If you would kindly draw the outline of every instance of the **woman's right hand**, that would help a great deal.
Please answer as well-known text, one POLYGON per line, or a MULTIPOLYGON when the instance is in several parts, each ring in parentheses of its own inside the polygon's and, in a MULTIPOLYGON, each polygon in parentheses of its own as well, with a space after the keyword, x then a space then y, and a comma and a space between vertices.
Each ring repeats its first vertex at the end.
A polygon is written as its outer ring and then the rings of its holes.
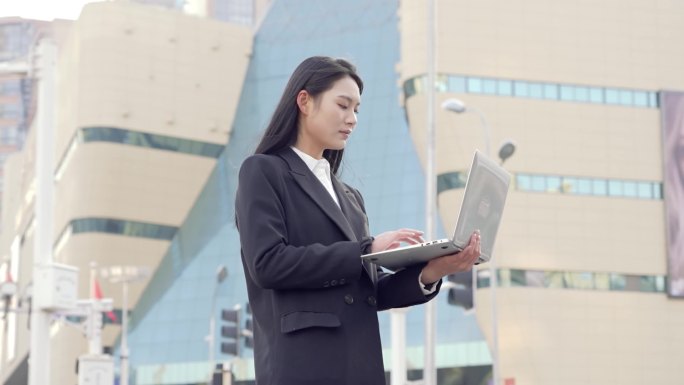
POLYGON ((390 231, 382 233, 376 236, 371 246, 371 253, 383 251, 399 247, 401 243, 414 244, 418 244, 426 241, 422 238, 423 232, 419 230, 403 228, 398 230, 390 231))

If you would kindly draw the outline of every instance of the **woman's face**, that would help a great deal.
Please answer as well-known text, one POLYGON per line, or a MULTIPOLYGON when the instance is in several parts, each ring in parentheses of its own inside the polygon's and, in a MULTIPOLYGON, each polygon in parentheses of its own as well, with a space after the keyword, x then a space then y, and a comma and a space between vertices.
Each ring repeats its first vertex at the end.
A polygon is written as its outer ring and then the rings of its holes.
POLYGON ((330 89, 319 95, 314 99, 305 91, 301 91, 298 96, 297 102, 300 109, 300 117, 298 137, 296 147, 297 147, 315 157, 320 157, 325 149, 339 150, 344 148, 347 140, 356 127, 358 108, 360 104, 360 94, 358 86, 351 77, 347 76, 336 81, 330 89))

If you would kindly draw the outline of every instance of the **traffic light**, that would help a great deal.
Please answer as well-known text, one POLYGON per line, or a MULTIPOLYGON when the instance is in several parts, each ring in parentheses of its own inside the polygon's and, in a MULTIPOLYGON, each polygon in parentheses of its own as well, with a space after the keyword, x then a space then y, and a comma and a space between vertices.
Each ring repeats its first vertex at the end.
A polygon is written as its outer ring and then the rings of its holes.
MULTIPOLYGON (((254 349, 253 332, 253 321, 251 317, 245 319, 245 325, 244 329, 242 333, 245 339, 245 345, 247 348, 254 349)), ((246 307, 246 312, 247 316, 252 316, 251 307, 248 301, 246 307)))
POLYGON ((448 293, 448 302, 450 305, 459 306, 467 310, 473 309, 473 296, 472 283, 473 281, 472 276, 473 272, 471 270, 448 275, 447 280, 452 283, 448 293))
POLYGON ((240 356, 240 339, 242 335, 240 322, 241 322, 241 305, 237 305, 232 309, 228 309, 222 310, 221 319, 227 323, 226 325, 222 325, 221 330, 221 337, 225 340, 221 344, 221 353, 237 356, 240 356))

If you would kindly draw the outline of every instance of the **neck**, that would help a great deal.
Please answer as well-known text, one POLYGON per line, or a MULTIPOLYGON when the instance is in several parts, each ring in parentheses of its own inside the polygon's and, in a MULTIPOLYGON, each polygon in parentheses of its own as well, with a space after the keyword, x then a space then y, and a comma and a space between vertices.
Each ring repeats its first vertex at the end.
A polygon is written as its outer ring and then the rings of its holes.
POLYGON ((324 149, 308 140, 300 136, 299 136, 294 146, 294 147, 303 152, 318 160, 322 159, 323 155, 324 149))

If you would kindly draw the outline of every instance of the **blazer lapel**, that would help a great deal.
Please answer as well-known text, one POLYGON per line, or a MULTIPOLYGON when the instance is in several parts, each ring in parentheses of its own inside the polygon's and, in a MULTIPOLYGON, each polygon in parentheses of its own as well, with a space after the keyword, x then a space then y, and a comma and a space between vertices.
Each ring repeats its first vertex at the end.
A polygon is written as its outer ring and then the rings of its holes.
MULTIPOLYGON (((337 193, 340 204, 340 207, 348 222, 353 228, 357 240, 369 235, 369 232, 367 218, 352 192, 343 184, 338 181, 336 177, 332 176, 332 182, 333 186, 337 193)), ((364 261, 363 266, 374 285, 376 285, 378 279, 377 266, 373 263, 364 261)))
MULTIPOLYGON (((288 148, 279 155, 288 163, 293 178, 305 192, 340 229, 348 239, 353 241, 357 240, 353 230, 341 211, 328 192, 321 183, 294 151, 288 148)), ((338 193, 338 200, 342 200, 338 193)))

